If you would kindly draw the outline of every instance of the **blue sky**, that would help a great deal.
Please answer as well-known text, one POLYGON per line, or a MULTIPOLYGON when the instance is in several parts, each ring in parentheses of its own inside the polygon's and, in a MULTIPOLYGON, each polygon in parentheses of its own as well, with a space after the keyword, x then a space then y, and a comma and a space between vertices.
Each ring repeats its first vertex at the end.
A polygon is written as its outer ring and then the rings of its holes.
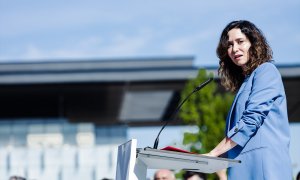
POLYGON ((221 32, 227 23, 233 20, 246 19, 252 21, 264 32, 274 51, 274 58, 278 64, 289 64, 300 63, 300 0, 290 0, 260 0, 244 1, 240 0, 222 1, 212 0, 208 1, 190 0, 163 0, 141 1, 136 0, 118 1, 91 0, 87 1, 60 1, 56 0, 40 1, 28 0, 24 1, 16 0, 12 1, 0 0, 0 62, 22 62, 27 61, 99 59, 112 58, 178 56, 192 55, 196 57, 195 65, 218 65, 218 60, 214 52, 221 32))
MULTIPOLYGON (((203 1, 197 0, 128 0, 124 1, 104 0, 71 1, 51 0, 46 1, 22 0, 0 0, 0 62, 19 62, 61 60, 76 60, 116 58, 125 58, 173 56, 183 56, 190 55, 195 56, 195 65, 218 65, 218 60, 215 54, 215 50, 221 32, 228 22, 234 20, 247 19, 256 24, 265 34, 274 52, 274 59, 279 64, 300 64, 300 0, 253 0, 249 1, 237 0, 224 1, 216 0, 203 1)), ((180 146, 182 134, 168 126, 161 137, 160 147, 170 144, 180 146), (172 134, 177 134, 179 139, 173 138, 171 142, 167 141, 167 137, 173 137, 172 134)), ((145 135, 145 129, 134 129, 129 132, 129 138, 142 137, 148 139, 139 139, 145 144, 139 144, 139 147, 152 146, 159 128, 157 128, 157 132, 150 132, 145 135)))

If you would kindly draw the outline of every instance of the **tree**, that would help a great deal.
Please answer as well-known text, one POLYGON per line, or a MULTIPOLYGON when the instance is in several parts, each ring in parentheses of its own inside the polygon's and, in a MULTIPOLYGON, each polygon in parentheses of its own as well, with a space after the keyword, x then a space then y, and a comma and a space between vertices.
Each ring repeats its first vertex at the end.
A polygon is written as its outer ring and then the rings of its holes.
MULTIPOLYGON (((217 87, 217 83, 213 81, 198 92, 192 95, 189 99, 183 106, 180 112, 179 111, 179 116, 182 120, 184 124, 194 125, 198 126, 198 132, 194 133, 190 132, 186 132, 184 135, 183 144, 190 146, 190 151, 200 153, 207 153, 213 148, 224 138, 225 122, 228 111, 233 100, 233 95, 230 93, 220 93, 217 87)), ((212 74, 207 74, 206 70, 202 69, 198 72, 197 78, 188 81, 184 89, 181 93, 181 99, 183 99, 191 92, 201 83, 202 83, 212 76, 212 74)), ((215 177, 209 175, 208 179, 214 179, 215 177)))

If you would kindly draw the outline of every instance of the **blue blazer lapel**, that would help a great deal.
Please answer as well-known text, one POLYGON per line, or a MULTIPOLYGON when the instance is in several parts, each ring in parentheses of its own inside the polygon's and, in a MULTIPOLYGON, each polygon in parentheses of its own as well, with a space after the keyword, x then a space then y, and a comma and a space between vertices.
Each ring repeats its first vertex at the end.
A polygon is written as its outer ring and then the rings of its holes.
POLYGON ((235 97, 230 109, 229 114, 228 114, 226 122, 227 122, 226 125, 226 131, 227 129, 226 133, 227 135, 227 133, 230 129, 229 130, 231 121, 232 118, 231 118, 234 107, 235 109, 237 98, 238 100, 239 96, 243 90, 245 85, 245 83, 243 83, 240 88, 238 92, 235 97))

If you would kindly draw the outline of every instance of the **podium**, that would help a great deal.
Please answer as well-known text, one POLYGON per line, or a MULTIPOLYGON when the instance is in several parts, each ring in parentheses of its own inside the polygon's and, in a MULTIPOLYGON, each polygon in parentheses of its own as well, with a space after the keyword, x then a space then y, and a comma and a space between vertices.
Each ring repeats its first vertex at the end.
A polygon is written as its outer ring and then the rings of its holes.
POLYGON ((238 165, 242 161, 216 157, 211 157, 198 154, 186 153, 171 151, 161 150, 149 148, 137 148, 137 139, 132 139, 118 147, 118 156, 117 165, 116 180, 146 180, 147 169, 164 169, 179 170, 194 171, 206 173, 213 173, 226 168, 238 165))

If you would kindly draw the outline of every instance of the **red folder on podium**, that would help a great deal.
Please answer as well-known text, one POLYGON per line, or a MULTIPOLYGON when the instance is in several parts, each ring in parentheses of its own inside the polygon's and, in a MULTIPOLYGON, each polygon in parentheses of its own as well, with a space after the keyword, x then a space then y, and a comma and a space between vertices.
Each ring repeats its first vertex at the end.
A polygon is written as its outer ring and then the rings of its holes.
POLYGON ((163 148, 160 150, 172 151, 186 153, 193 154, 197 154, 192 152, 191 152, 178 148, 171 146, 167 146, 163 148))

